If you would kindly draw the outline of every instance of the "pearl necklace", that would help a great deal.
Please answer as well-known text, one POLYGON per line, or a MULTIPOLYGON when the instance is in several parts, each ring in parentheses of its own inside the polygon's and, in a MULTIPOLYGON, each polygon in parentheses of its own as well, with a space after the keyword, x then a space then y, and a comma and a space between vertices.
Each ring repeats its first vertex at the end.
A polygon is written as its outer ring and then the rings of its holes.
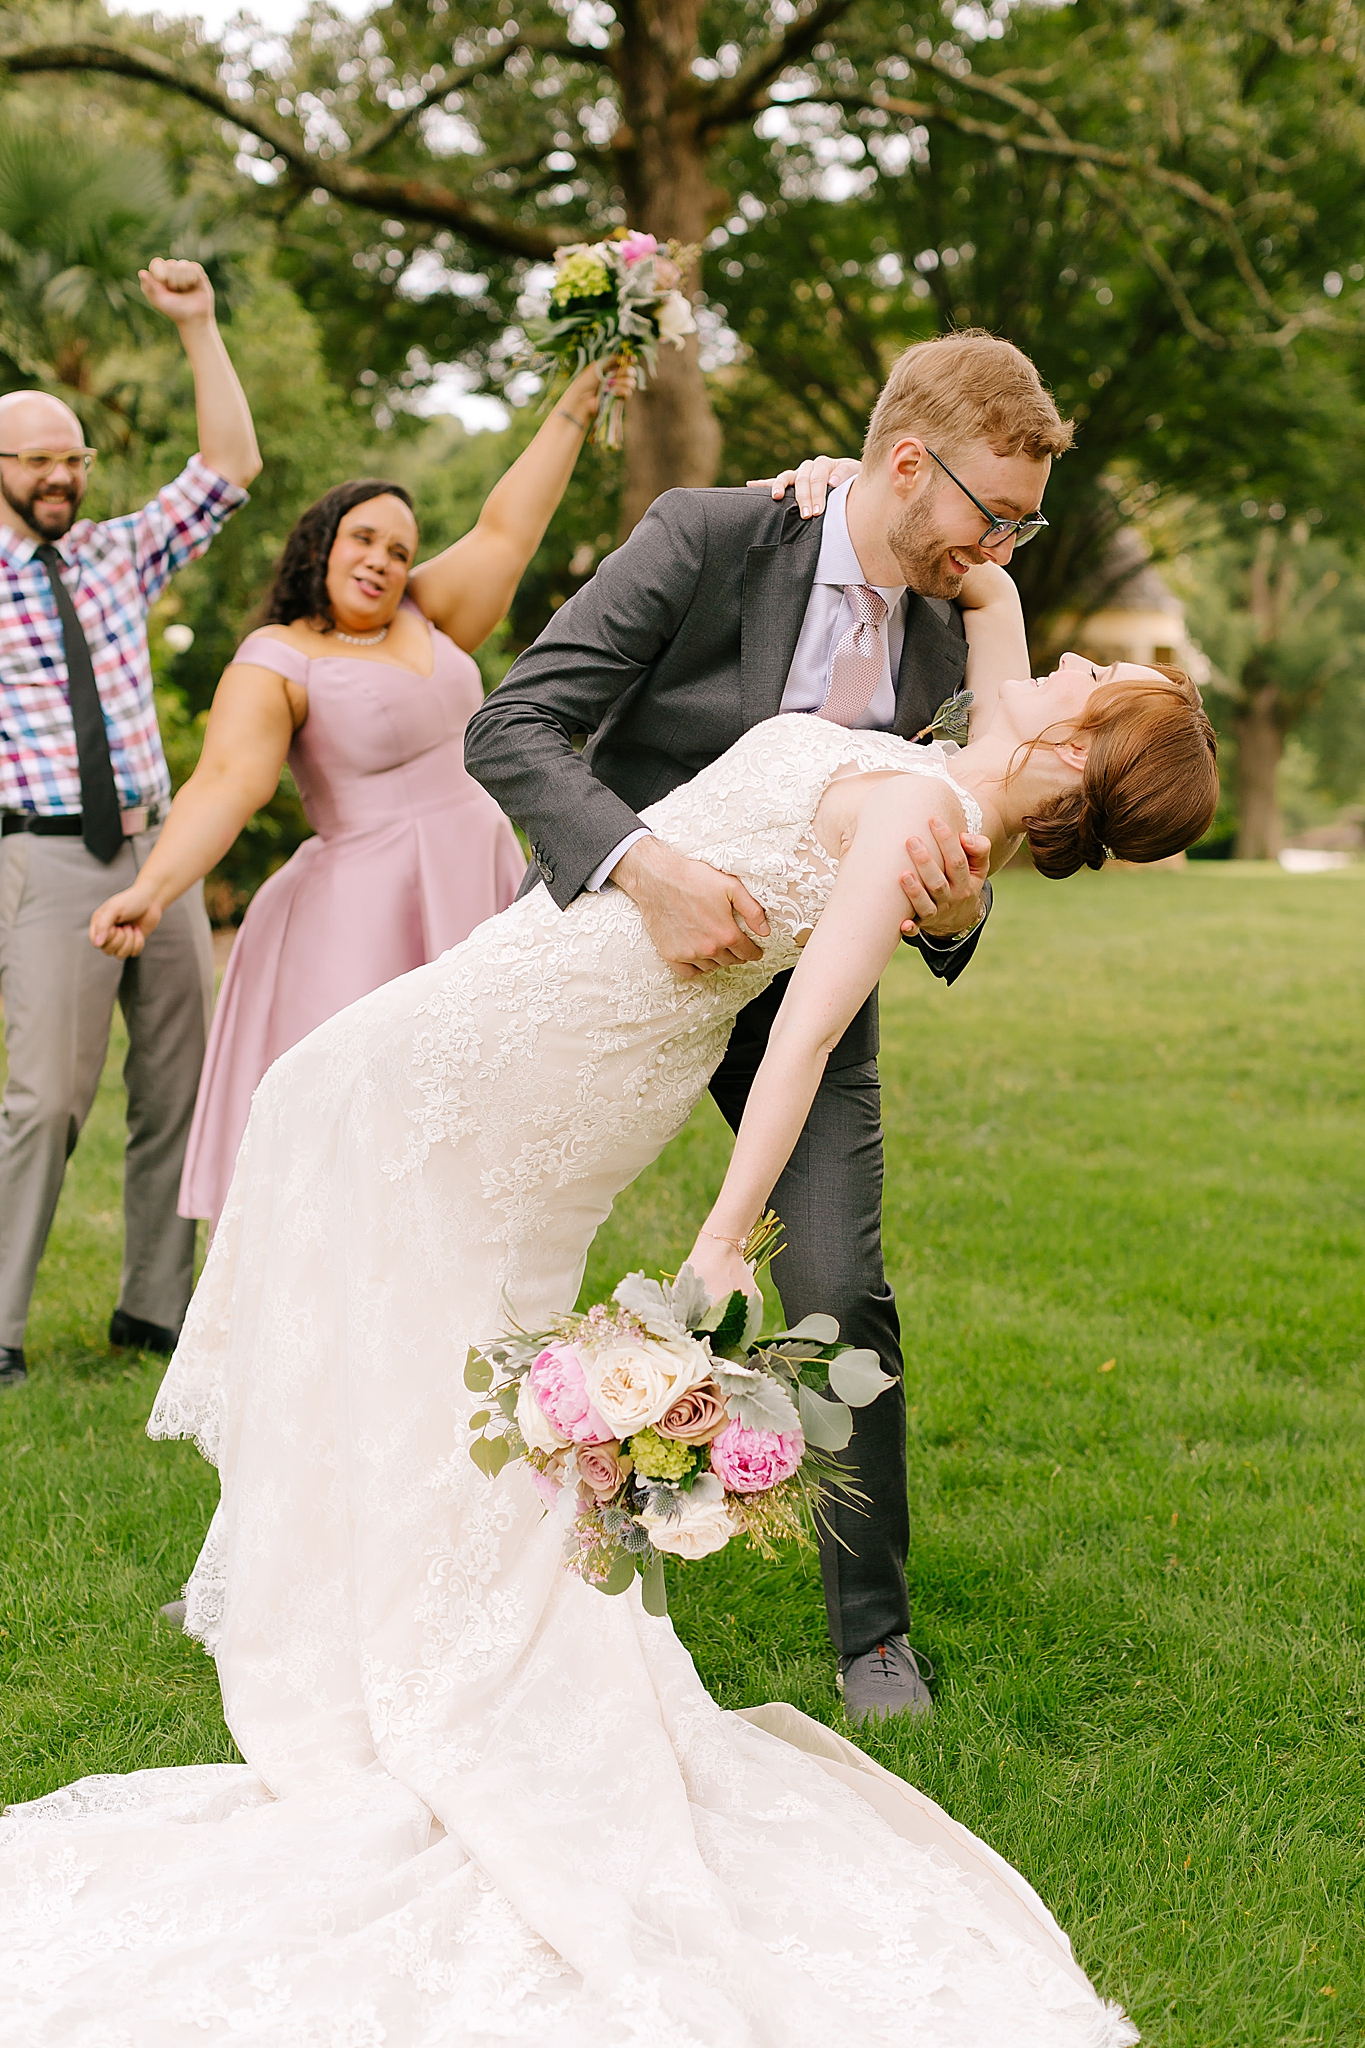
POLYGON ((338 628, 333 628, 333 637, 346 643, 361 646, 370 646, 378 644, 386 637, 389 628, 387 624, 377 633, 366 636, 356 636, 347 633, 338 628))

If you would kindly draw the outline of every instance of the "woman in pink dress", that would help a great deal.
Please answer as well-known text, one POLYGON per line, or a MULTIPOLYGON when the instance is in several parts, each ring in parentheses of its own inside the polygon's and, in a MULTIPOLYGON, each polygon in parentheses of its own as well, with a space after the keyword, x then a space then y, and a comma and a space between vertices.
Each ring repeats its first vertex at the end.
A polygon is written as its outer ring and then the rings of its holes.
POLYGON ((463 767, 464 727, 483 696, 472 652, 502 618, 568 481, 598 399, 599 371, 592 367, 574 380, 525 452, 496 486, 470 534, 414 570, 418 532, 407 491, 376 479, 338 485, 301 516, 285 546, 260 627, 243 642, 216 691, 199 764, 176 796, 160 838, 133 885, 100 905, 91 922, 91 941, 116 958, 135 956, 169 904, 204 877, 275 788, 287 758, 315 835, 256 893, 238 934, 215 1012, 184 1166, 179 1213, 218 1218, 255 1089, 271 1063, 329 1017, 391 979, 436 959, 512 901, 526 866, 509 821, 463 767))

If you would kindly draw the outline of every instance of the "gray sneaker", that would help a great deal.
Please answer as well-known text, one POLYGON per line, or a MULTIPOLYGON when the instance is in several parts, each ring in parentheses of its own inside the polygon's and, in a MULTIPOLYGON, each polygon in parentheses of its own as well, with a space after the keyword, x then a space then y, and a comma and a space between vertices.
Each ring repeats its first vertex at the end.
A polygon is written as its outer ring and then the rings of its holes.
POLYGON ((903 1634, 890 1637, 859 1656, 841 1657, 837 1682, 848 1719, 856 1724, 903 1713, 917 1719, 929 1717, 933 1710, 926 1680, 933 1677, 933 1666, 925 1659, 922 1667, 903 1634))

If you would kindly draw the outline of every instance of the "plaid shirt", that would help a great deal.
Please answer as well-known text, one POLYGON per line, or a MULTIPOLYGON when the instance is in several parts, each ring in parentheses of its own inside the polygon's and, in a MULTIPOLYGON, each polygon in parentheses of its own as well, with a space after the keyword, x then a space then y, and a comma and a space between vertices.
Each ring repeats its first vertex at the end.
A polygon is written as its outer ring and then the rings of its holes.
MULTIPOLYGON (((146 614, 175 572, 204 552, 227 517, 248 498, 245 490, 221 477, 196 454, 180 475, 139 512, 99 523, 80 519, 56 545, 69 573, 64 578, 89 643, 121 808, 129 809, 169 798, 170 784, 155 713, 146 614)), ((0 810, 47 814, 80 813, 82 801, 76 739, 69 707, 62 626, 45 566, 33 558, 39 542, 0 523, 0 810)))

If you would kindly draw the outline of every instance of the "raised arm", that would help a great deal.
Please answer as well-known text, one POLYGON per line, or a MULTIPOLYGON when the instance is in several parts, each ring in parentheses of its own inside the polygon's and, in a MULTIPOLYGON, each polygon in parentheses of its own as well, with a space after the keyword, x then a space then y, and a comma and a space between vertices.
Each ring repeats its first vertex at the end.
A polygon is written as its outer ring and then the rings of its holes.
POLYGON ((125 959, 140 954, 167 907, 220 860, 251 817, 275 792, 295 727, 295 713, 284 677, 252 664, 233 664, 226 670, 214 698, 199 763, 176 796, 158 841, 131 887, 110 897, 92 914, 90 942, 112 958, 125 959))
POLYGON ((900 939, 905 902, 900 879, 907 833, 926 835, 931 814, 947 818, 955 832, 967 824, 956 798, 942 783, 921 777, 900 776, 870 787, 861 804, 853 841, 842 859, 830 902, 803 952, 770 1032, 767 1048, 751 1089, 721 1190, 689 1258, 714 1295, 752 1284, 737 1249, 761 1214, 803 1128, 830 1053, 879 980, 900 939))
POLYGON ((958 598, 969 648, 965 685, 973 694, 972 719, 975 724, 995 705, 1002 681, 1027 678, 1031 672, 1029 649, 1017 586, 1004 568, 990 561, 973 567, 958 598))
POLYGON ((202 266, 192 260, 155 258, 138 276, 147 301, 175 323, 193 374, 200 455, 211 469, 231 482, 245 487, 259 472, 262 465, 249 406, 215 321, 213 288, 202 266))
POLYGON ((492 490, 472 531, 414 571, 407 589, 429 619, 458 645, 472 653, 506 614, 518 586, 560 502, 597 409, 602 379, 600 366, 591 365, 569 384, 530 444, 492 490))

